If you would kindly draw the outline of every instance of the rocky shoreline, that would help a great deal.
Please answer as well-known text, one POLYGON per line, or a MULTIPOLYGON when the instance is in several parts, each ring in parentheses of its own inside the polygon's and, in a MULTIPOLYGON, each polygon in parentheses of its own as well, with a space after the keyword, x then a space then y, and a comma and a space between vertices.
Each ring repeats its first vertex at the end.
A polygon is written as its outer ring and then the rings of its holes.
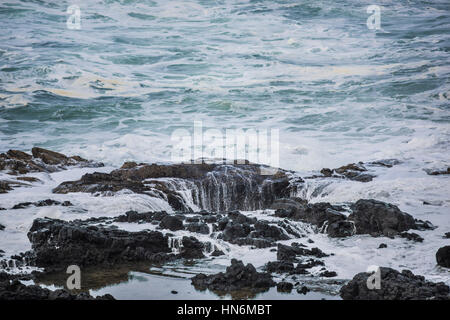
MULTIPOLYGON (((196 289, 234 295, 238 292, 248 292, 250 296, 276 286, 279 292, 289 292, 295 288, 301 294, 309 289, 295 279, 307 275, 322 278, 335 278, 339 274, 327 268, 324 259, 334 253, 324 252, 310 241, 308 246, 293 241, 288 245, 279 242, 304 238, 308 236, 296 223, 302 223, 310 226, 314 231, 336 239, 364 235, 375 237, 402 238, 412 242, 422 242, 423 238, 410 230, 430 231, 436 228, 431 222, 419 220, 392 204, 372 199, 361 199, 352 203, 334 204, 323 202, 311 203, 296 196, 304 186, 304 180, 291 172, 279 169, 274 175, 261 175, 262 166, 249 163, 228 165, 222 164, 139 164, 127 161, 121 168, 108 173, 95 172, 83 175, 79 180, 63 182, 53 190, 54 195, 83 192, 110 196, 123 190, 160 197, 169 204, 173 212, 143 212, 129 211, 119 216, 67 221, 51 218, 36 218, 27 235, 33 249, 0 262, 0 267, 7 271, 11 268, 30 266, 41 268, 42 275, 63 271, 70 265, 101 268, 122 264, 145 263, 149 265, 162 265, 169 262, 195 260, 225 256, 226 250, 215 245, 213 241, 203 241, 207 237, 252 250, 266 248, 276 252, 277 260, 267 262, 261 273, 252 265, 233 259, 226 272, 213 275, 197 274, 190 280, 196 289), (134 232, 119 229, 116 223, 147 224, 152 228, 134 232), (263 219, 244 215, 238 210, 260 210, 269 210, 263 219), (284 279, 276 284, 271 275, 280 275, 284 279), (178 234, 189 231, 190 236, 178 234)), ((442 283, 434 284, 408 271, 399 272, 388 268, 381 268, 381 277, 385 287, 381 290, 368 290, 366 283, 370 273, 360 273, 341 288, 340 294, 343 299, 450 299, 448 287, 442 283)), ((38 180, 28 174, 35 172, 54 172, 73 167, 100 167, 104 165, 75 156, 70 157, 40 148, 33 148, 31 155, 14 149, 0 155, 0 169, 12 178, 0 181, 0 192, 8 192, 17 187, 30 187, 38 180)), ((72 294, 66 290, 51 292, 36 286, 26 286, 5 274, 0 279, 0 299, 93 299, 87 294, 72 294)), ((367 183, 376 177, 366 168, 371 166, 392 167, 399 162, 392 160, 385 160, 366 164, 360 163, 333 169, 323 169, 320 176, 308 177, 303 179, 339 178, 367 183)), ((57 206, 73 206, 72 202, 47 199, 40 201, 18 203, 9 209, 14 210, 30 207, 57 206)), ((450 268, 450 245, 436 251, 436 263, 443 268, 450 268)), ((8 226, 0 225, 0 233, 8 226)))

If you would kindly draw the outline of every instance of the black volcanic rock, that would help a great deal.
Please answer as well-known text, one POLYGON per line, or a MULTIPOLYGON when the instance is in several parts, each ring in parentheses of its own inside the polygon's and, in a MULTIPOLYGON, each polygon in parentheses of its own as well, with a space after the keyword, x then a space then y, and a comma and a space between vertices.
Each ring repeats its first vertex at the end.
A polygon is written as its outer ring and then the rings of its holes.
POLYGON ((153 231, 130 232, 109 228, 93 226, 79 220, 68 222, 60 220, 47 218, 39 218, 33 221, 32 227, 27 235, 32 245, 32 251, 28 253, 36 266, 45 268, 49 270, 56 270, 63 269, 72 264, 82 266, 105 265, 112 265, 119 262, 144 261, 152 261, 156 256, 159 261, 162 254, 166 255, 171 251, 168 245, 168 238, 159 232, 153 231))
POLYGON ((280 292, 290 293, 291 292, 293 288, 293 284, 288 282, 281 282, 277 284, 277 291, 280 292))
POLYGON ((50 199, 45 199, 47 200, 43 200, 36 202, 24 202, 17 204, 12 207, 12 209, 22 209, 32 205, 37 207, 50 206, 58 205, 65 206, 73 206, 73 204, 69 201, 64 201, 62 202, 50 199))
POLYGON ((331 237, 337 238, 344 237, 352 236, 355 232, 355 226, 353 222, 352 221, 340 220, 342 221, 337 221, 332 223, 328 225, 326 230, 327 234, 331 237))
POLYGON ((354 278, 340 289, 340 296, 345 300, 450 300, 450 288, 442 282, 438 283, 426 281, 424 277, 415 275, 410 270, 404 270, 400 272, 390 268, 381 267, 380 270, 381 277, 380 282, 380 289, 369 289, 367 285, 367 280, 371 274, 364 272, 355 275, 354 278))
POLYGON ((275 286, 275 283, 269 273, 261 273, 257 272, 253 265, 249 264, 245 266, 242 262, 232 258, 231 265, 227 268, 225 273, 220 273, 213 275, 198 274, 191 279, 193 286, 198 290, 204 290, 208 289, 217 292, 226 293, 241 290, 248 290, 252 292, 261 292, 266 291, 271 287, 275 286))
POLYGON ((210 232, 210 230, 207 224, 205 223, 194 222, 186 225, 186 230, 190 231, 191 232, 203 234, 209 234, 210 232))
POLYGON ((265 267, 266 272, 286 273, 292 272, 294 269, 294 265, 292 262, 284 261, 271 261, 273 262, 268 262, 265 267))
POLYGON ((108 294, 101 296, 95 298, 88 293, 84 292, 85 293, 74 294, 64 289, 59 289, 54 291, 35 285, 26 286, 17 280, 9 281, 10 280, 0 281, 0 301, 3 300, 115 300, 112 296, 108 294))
POLYGON ((53 190, 54 193, 83 192, 93 193, 98 192, 116 192, 124 189, 128 189, 136 193, 142 193, 161 194, 161 198, 167 200, 174 210, 187 212, 191 210, 186 202, 178 184, 183 180, 183 188, 188 184, 192 190, 192 202, 201 208, 209 211, 252 210, 267 208, 276 199, 290 196, 292 187, 287 172, 282 170, 272 175, 260 175, 264 166, 249 163, 229 165, 201 163, 203 164, 174 164, 170 165, 156 164, 141 164, 134 166, 126 166, 108 173, 95 173, 83 175, 80 180, 63 182, 53 190))
POLYGON ((172 231, 182 230, 184 229, 183 222, 182 220, 177 217, 169 215, 166 215, 161 221, 159 226, 164 229, 168 229, 172 231))
POLYGON ((352 212, 347 219, 354 222, 356 230, 356 234, 370 234, 376 236, 384 235, 390 237, 395 236, 401 232, 416 228, 416 222, 412 216, 400 210, 397 206, 379 201, 370 199, 370 200, 362 199, 351 205, 352 212))
POLYGON ((437 264, 441 266, 446 268, 450 268, 450 246, 445 246, 443 247, 442 247, 437 251, 436 256, 437 264))
POLYGON ((183 258, 190 259, 199 259, 204 257, 203 251, 204 247, 204 245, 194 237, 188 237, 184 236, 182 239, 182 243, 181 254, 180 254, 183 258))
POLYGON ((277 260, 282 261, 284 261, 293 262, 297 260, 297 256, 314 256, 319 258, 329 256, 323 252, 318 248, 307 249, 299 246, 293 246, 295 245, 290 246, 281 244, 278 244, 277 251, 277 260))
POLYGON ((415 233, 402 232, 401 234, 400 232, 400 237, 405 238, 412 241, 417 242, 423 242, 424 239, 422 237, 415 233))

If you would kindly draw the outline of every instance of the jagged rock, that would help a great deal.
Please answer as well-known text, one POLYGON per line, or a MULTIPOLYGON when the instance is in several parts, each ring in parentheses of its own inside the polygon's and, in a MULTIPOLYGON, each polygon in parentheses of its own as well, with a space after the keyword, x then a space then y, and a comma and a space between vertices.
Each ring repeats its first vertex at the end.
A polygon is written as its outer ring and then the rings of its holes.
POLYGON ((156 213, 151 212, 139 213, 135 211, 129 211, 122 215, 115 217, 115 221, 119 222, 138 223, 149 223, 155 220, 153 219, 156 213))
POLYGON ((243 238, 250 234, 251 229, 250 225, 246 224, 241 224, 237 222, 232 221, 227 224, 223 232, 223 239, 226 241, 232 241, 237 239, 238 238, 243 238))
POLYGON ((450 167, 446 168, 448 169, 438 170, 425 169, 425 170, 428 175, 445 175, 450 174, 450 167))
POLYGON ((185 201, 178 185, 182 184, 184 189, 187 185, 192 191, 192 202, 201 208, 209 211, 252 210, 267 208, 275 199, 289 196, 292 189, 287 172, 281 170, 273 175, 260 175, 261 166, 253 164, 240 164, 232 165, 210 164, 175 164, 171 165, 147 164, 141 164, 137 166, 126 166, 108 173, 96 173, 83 175, 80 180, 63 182, 52 191, 56 193, 81 192, 115 192, 126 188, 137 193, 161 194, 161 198, 165 198, 176 211, 191 211, 190 207, 185 201))
POLYGON ((188 237, 184 236, 182 239, 181 257, 188 259, 199 259, 204 257, 203 251, 204 247, 204 246, 199 240, 194 237, 188 237))
POLYGON ((332 205, 328 203, 318 203, 306 204, 295 199, 284 199, 278 200, 272 205, 272 208, 276 208, 275 216, 288 219, 310 223, 320 228, 327 222, 331 224, 335 222, 345 220, 346 216, 338 211, 344 210, 341 207, 332 205))
POLYGON ((424 277, 415 275, 410 270, 403 270, 401 273, 393 269, 389 268, 381 267, 380 272, 381 277, 380 282, 380 289, 369 289, 367 283, 368 278, 371 274, 364 272, 355 275, 354 278, 340 289, 340 296, 345 300, 434 300, 450 300, 450 288, 442 282, 436 283, 426 281, 424 277))
POLYGON ((246 237, 244 238, 238 238, 230 240, 229 242, 235 244, 242 246, 245 245, 253 246, 253 247, 261 249, 262 248, 268 248, 274 246, 274 242, 271 241, 266 239, 252 238, 246 237))
POLYGON ((47 200, 43 200, 36 202, 24 202, 17 204, 12 207, 12 209, 22 209, 32 205, 37 207, 50 206, 56 205, 67 206, 73 206, 73 204, 69 201, 60 202, 55 200, 49 199, 45 199, 47 200))
POLYGON ((371 174, 365 173, 368 171, 365 167, 361 161, 357 164, 353 163, 343 166, 334 169, 324 168, 320 171, 323 177, 327 177, 344 178, 355 181, 366 182, 372 181, 375 176, 371 174))
POLYGON ((378 236, 382 235, 392 237, 403 231, 415 228, 416 224, 414 218, 410 215, 400 210, 397 206, 372 199, 368 200, 362 199, 351 205, 352 212, 347 219, 354 222, 356 231, 356 234, 370 234, 374 236, 378 236))
POLYGON ((321 272, 319 275, 319 276, 324 277, 336 277, 337 275, 337 273, 333 271, 329 271, 328 270, 321 272))
POLYGON ((282 230, 276 226, 270 225, 268 222, 264 221, 257 221, 254 226, 256 230, 250 233, 250 237, 255 238, 260 238, 269 239, 274 241, 283 240, 288 240, 290 236, 285 235, 282 230))
POLYGON ((424 239, 417 234, 415 233, 402 232, 401 234, 400 232, 400 237, 405 238, 412 241, 419 242, 423 242, 424 239))
POLYGON ((58 270, 73 264, 81 266, 103 265, 111 265, 119 262, 140 261, 151 261, 157 255, 172 252, 168 246, 168 238, 159 232, 153 231, 129 232, 110 228, 94 226, 79 220, 68 222, 60 220, 47 218, 39 218, 34 220, 28 235, 33 251, 28 253, 36 266, 45 268, 58 270))
POLYGON ((265 270, 268 272, 284 273, 288 273, 294 271, 294 266, 292 262, 284 261, 271 261, 273 262, 268 262, 265 267, 265 270))
POLYGON ((317 266, 324 266, 324 262, 323 262, 319 260, 310 259, 305 262, 299 263, 297 264, 296 268, 300 268, 305 269, 311 268, 317 266))
POLYGON ((248 290, 252 292, 261 292, 266 291, 271 287, 275 286, 275 283, 269 273, 261 273, 257 272, 253 265, 249 264, 245 266, 242 262, 232 258, 231 265, 227 268, 225 273, 221 272, 217 274, 208 276, 203 274, 198 274, 191 279, 193 286, 198 290, 204 290, 208 289, 213 291, 226 293, 241 290, 248 290))
POLYGON ((437 264, 441 266, 446 268, 450 268, 450 246, 445 246, 443 247, 442 247, 437 251, 436 256, 437 264))
POLYGON ((226 254, 222 251, 217 249, 215 250, 211 253, 211 256, 215 257, 224 255, 226 254))
POLYGON ((277 291, 280 292, 284 292, 289 293, 291 292, 293 288, 293 284, 288 282, 281 282, 277 284, 277 291))
POLYGON ((327 234, 331 237, 336 237, 336 238, 352 236, 355 232, 355 226, 353 222, 352 221, 340 220, 342 221, 337 221, 328 225, 326 230, 327 234))
POLYGON ((161 221, 159 226, 164 229, 168 229, 172 231, 182 230, 184 229, 183 222, 182 220, 177 217, 173 216, 167 215, 161 221))
POLYGON ((31 285, 27 286, 23 284, 17 280, 13 280, 11 283, 8 279, 7 281, 0 281, 0 300, 115 300, 112 296, 108 294, 101 296, 95 298, 86 292, 81 293, 77 294, 73 294, 68 291, 64 289, 59 289, 54 291, 35 285, 31 285))
POLYGON ((289 261, 293 262, 297 260, 297 256, 315 256, 319 258, 328 256, 328 255, 324 253, 318 248, 312 248, 311 250, 303 248, 296 246, 289 246, 281 244, 278 244, 277 251, 277 260, 282 261, 289 261))
POLYGON ((189 230, 187 231, 203 234, 209 234, 210 232, 208 225, 205 223, 194 222, 186 225, 186 230, 189 230))
POLYGON ((303 286, 298 288, 297 289, 297 293, 305 295, 309 292, 311 291, 305 286, 303 286))

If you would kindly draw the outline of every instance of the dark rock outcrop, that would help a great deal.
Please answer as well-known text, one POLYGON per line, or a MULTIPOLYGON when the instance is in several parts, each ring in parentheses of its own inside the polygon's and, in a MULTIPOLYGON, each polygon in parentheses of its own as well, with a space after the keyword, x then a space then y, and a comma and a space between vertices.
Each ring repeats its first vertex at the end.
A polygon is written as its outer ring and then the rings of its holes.
POLYGON ((438 283, 429 282, 422 276, 414 275, 410 270, 404 270, 400 272, 390 268, 380 267, 380 289, 368 289, 367 281, 371 274, 365 272, 357 274, 354 278, 340 289, 340 296, 345 300, 433 300, 450 300, 450 288, 442 282, 438 283))
POLYGON ((7 280, 5 281, 0 281, 0 301, 3 300, 115 300, 112 296, 108 294, 102 296, 96 297, 91 296, 90 294, 85 292, 77 294, 74 294, 64 289, 59 289, 54 291, 35 285, 26 286, 17 280, 11 281, 7 280))
POLYGON ((170 215, 166 215, 161 221, 159 226, 164 229, 168 229, 172 231, 182 230, 184 229, 183 222, 182 220, 177 217, 170 215))
POLYGON ((198 290, 204 290, 208 289, 215 292, 227 293, 240 290, 248 290, 256 293, 266 291, 271 287, 275 286, 275 283, 269 273, 261 273, 257 272, 253 265, 249 264, 245 266, 242 262, 232 258, 231 265, 227 268, 225 273, 220 273, 213 275, 198 274, 191 279, 193 286, 198 290))
POLYGON ((281 282, 277 284, 277 291, 280 292, 290 293, 291 292, 293 288, 293 284, 288 282, 281 282))
POLYGON ((422 237, 415 233, 402 232, 401 234, 400 232, 400 237, 416 242, 423 242, 424 239, 422 237))
POLYGON ((281 261, 296 262, 298 256, 314 256, 319 258, 329 256, 323 252, 318 248, 309 249, 294 245, 290 246, 281 244, 278 244, 277 251, 277 260, 281 261))
POLYGON ((33 223, 28 236, 33 250, 29 253, 36 266, 52 270, 64 269, 73 264, 81 266, 104 265, 110 265, 120 262, 161 260, 161 255, 167 256, 171 251, 168 245, 168 238, 159 232, 152 231, 130 232, 109 228, 104 228, 90 225, 85 222, 77 220, 70 222, 55 219, 43 218, 37 218, 33 223))
POLYGON ((378 236, 382 235, 392 237, 410 229, 414 229, 416 225, 414 218, 410 215, 400 210, 397 206, 379 201, 370 199, 370 200, 362 199, 351 205, 352 212, 347 219, 354 222, 356 231, 356 234, 369 234, 374 236, 378 236))
POLYGON ((192 194, 190 201, 201 208, 210 211, 251 210, 267 208, 276 199, 290 196, 292 189, 287 172, 280 170, 274 175, 261 175, 262 166, 248 163, 231 165, 213 164, 176 164, 170 165, 150 164, 142 164, 134 166, 125 166, 110 173, 96 173, 83 175, 80 180, 64 182, 54 189, 54 193, 83 192, 115 192, 126 188, 137 193, 144 193, 159 194, 177 211, 192 211, 185 199, 186 195, 180 189, 190 189, 192 194))
POLYGON ((363 182, 367 182, 371 181, 375 176, 366 172, 368 171, 362 162, 356 164, 352 163, 338 168, 333 169, 325 168, 320 171, 324 177, 344 178, 355 181, 363 182))
POLYGON ((436 256, 437 264, 441 266, 446 268, 450 268, 450 246, 445 246, 443 247, 442 247, 437 251, 436 256))
POLYGON ((439 170, 435 170, 427 169, 425 170, 428 175, 445 175, 450 174, 450 167, 446 168, 448 169, 439 170))

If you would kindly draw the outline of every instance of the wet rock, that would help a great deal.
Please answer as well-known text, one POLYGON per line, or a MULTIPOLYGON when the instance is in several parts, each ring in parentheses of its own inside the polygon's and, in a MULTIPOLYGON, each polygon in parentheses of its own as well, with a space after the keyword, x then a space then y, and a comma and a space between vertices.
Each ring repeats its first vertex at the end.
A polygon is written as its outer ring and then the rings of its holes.
POLYGON ((265 221, 259 221, 254 224, 255 231, 254 231, 250 233, 250 237, 255 238, 260 238, 269 239, 274 241, 283 240, 288 240, 290 236, 285 235, 282 230, 276 226, 272 225, 265 221))
POLYGON ((5 226, 1 224, 0 225, 0 231, 3 231, 5 228, 5 226))
POLYGON ((397 206, 379 201, 370 199, 370 200, 362 199, 351 205, 352 212, 347 219, 354 222, 356 231, 356 234, 370 234, 374 236, 378 236, 382 235, 392 237, 404 231, 415 228, 416 224, 414 218, 410 215, 400 210, 397 206))
POLYGON ((292 188, 287 172, 281 170, 277 173, 272 175, 260 175, 262 166, 253 164, 245 164, 227 165, 202 163, 204 164, 175 164, 171 165, 147 164, 141 164, 137 166, 126 166, 108 173, 96 173, 83 175, 80 180, 64 182, 54 189, 54 193, 85 192, 91 193, 98 192, 116 192, 120 190, 127 189, 137 193, 161 194, 161 198, 165 198, 176 211, 191 211, 190 206, 185 200, 186 193, 181 192, 180 189, 192 191, 192 198, 188 200, 201 208, 210 211, 253 210, 267 208, 275 199, 289 196, 292 188))
POLYGON ((12 188, 9 184, 9 183, 4 181, 0 181, 0 194, 3 193, 7 193, 7 192, 12 190, 12 188))
POLYGON ((449 239, 450 237, 450 232, 446 232, 448 233, 445 233, 444 238, 445 238, 449 239))
POLYGON ((328 256, 328 255, 324 253, 318 248, 312 248, 311 250, 296 246, 291 246, 280 244, 278 244, 277 251, 277 260, 282 261, 289 261, 293 262, 297 260, 297 256, 314 256, 319 258, 328 256))
POLYGON ((266 239, 252 238, 247 237, 245 238, 238 238, 228 241, 231 243, 236 244, 242 246, 247 245, 252 246, 259 249, 264 248, 268 248, 274 246, 274 242, 271 241, 266 239))
POLYGON ((252 292, 261 292, 266 291, 271 287, 275 286, 275 283, 269 273, 261 273, 257 272, 253 265, 249 264, 245 265, 240 261, 232 258, 231 264, 226 270, 226 272, 208 276, 203 274, 198 274, 191 279, 193 286, 198 290, 204 290, 208 289, 213 291, 226 293, 241 290, 248 290, 252 292))
POLYGON ((175 290, 173 290, 172 289, 171 294, 177 294, 179 293, 175 290))
POLYGON ((449 167, 446 169, 439 170, 425 169, 425 170, 428 175, 445 175, 450 174, 450 167, 449 167))
POLYGON ((203 234, 209 234, 210 232, 210 230, 207 224, 205 223, 191 223, 186 225, 186 230, 189 230, 187 231, 203 234))
POLYGON ((182 220, 177 217, 173 216, 167 215, 161 221, 159 226, 164 229, 168 229, 172 231, 182 230, 184 229, 183 222, 182 220))
POLYGON ((437 227, 433 225, 430 221, 424 221, 417 219, 415 219, 415 225, 414 229, 423 231, 428 230, 433 230, 437 228, 437 227))
POLYGON ((450 300, 450 288, 442 282, 436 283, 426 281, 424 277, 415 275, 410 270, 404 270, 400 272, 390 268, 380 267, 381 281, 381 289, 369 289, 367 285, 368 278, 372 274, 364 272, 355 275, 354 278, 340 289, 340 296, 345 300, 434 300, 450 300))
POLYGON ((326 230, 327 234, 331 237, 338 238, 351 236, 355 234, 355 226, 353 222, 352 221, 340 220, 342 221, 337 221, 328 225, 326 230))
POLYGON ((67 206, 73 206, 73 205, 70 201, 66 201, 62 202, 50 199, 45 199, 47 200, 43 200, 36 202, 24 202, 17 204, 12 207, 12 209, 22 209, 32 205, 37 207, 50 206, 56 205, 67 206))
MULTIPOLYGON (((149 223, 153 221, 154 219, 155 213, 151 212, 139 213, 135 211, 128 211, 123 215, 117 216, 114 220, 117 222, 138 223, 149 223)), ((165 211, 164 214, 166 214, 165 211)))
POLYGON ((222 251, 217 249, 215 250, 211 253, 211 256, 215 257, 220 256, 222 256, 226 254, 222 251))
POLYGON ((437 251, 436 256, 437 264, 441 266, 446 268, 450 268, 450 246, 445 246, 443 247, 442 247, 437 251))
POLYGON ((297 264, 296 268, 306 269, 311 268, 317 266, 324 266, 324 262, 323 262, 319 260, 309 259, 309 260, 297 264))
POLYGON ((158 254, 163 254, 169 258, 167 253, 172 252, 168 246, 168 238, 159 232, 153 231, 130 232, 109 228, 89 225, 88 223, 78 220, 68 222, 60 220, 47 218, 39 218, 34 220, 31 229, 27 235, 32 245, 32 251, 27 253, 35 266, 46 268, 46 270, 59 270, 73 264, 80 266, 113 265, 120 262, 143 261, 150 261, 154 258, 162 259, 158 254))
POLYGON ((383 248, 387 248, 387 244, 383 243, 381 243, 378 248, 380 249, 383 248))
POLYGON ((101 296, 95 298, 88 293, 73 294, 68 291, 64 289, 61 289, 53 291, 36 285, 31 285, 27 286, 23 284, 17 280, 13 280, 11 283, 8 279, 7 281, 0 281, 0 300, 115 300, 112 296, 108 294, 101 296))
POLYGON ((283 273, 289 273, 293 271, 294 269, 294 265, 292 262, 282 261, 271 261, 273 262, 268 262, 265 267, 265 270, 268 272, 273 272, 282 274, 283 273))
POLYGON ((40 179, 33 177, 28 176, 24 177, 17 177, 16 179, 21 181, 30 182, 31 182, 31 183, 40 181, 40 179))
POLYGON ((311 291, 305 286, 303 286, 298 288, 297 289, 297 293, 305 295, 309 292, 311 291))
POLYGON ((199 259, 204 257, 203 251, 204 247, 203 243, 202 243, 197 239, 194 237, 188 237, 184 236, 182 239, 181 257, 188 259, 199 259))
POLYGON ((223 232, 223 239, 226 241, 232 241, 237 239, 238 238, 245 238, 250 233, 251 229, 250 225, 246 224, 241 224, 237 222, 232 221, 227 224, 223 232))
POLYGON ((335 222, 345 220, 346 216, 340 212, 344 209, 338 206, 334 206, 328 203, 321 203, 305 204, 296 200, 287 201, 284 199, 281 201, 276 201, 272 207, 273 208, 280 208, 275 211, 275 216, 286 218, 296 221, 301 221, 309 223, 321 228, 326 221, 329 225, 335 222))
POLYGON ((281 282, 277 284, 277 291, 280 292, 290 293, 291 292, 293 288, 293 284, 288 282, 281 282))
POLYGON ((329 271, 328 270, 321 272, 319 275, 319 276, 324 277, 330 278, 331 277, 336 277, 337 275, 337 273, 333 271, 329 271))
POLYGON ((401 234, 400 232, 400 237, 405 238, 412 241, 417 242, 423 242, 424 239, 422 237, 415 233, 402 232, 401 234))
MULTIPOLYGON (((362 162, 356 163, 358 164, 353 163, 334 169, 324 168, 320 171, 323 177, 343 178, 355 181, 363 182, 367 182, 371 181, 375 176, 366 172, 368 171, 362 162)), ((314 176, 310 178, 318 178, 314 176)))

